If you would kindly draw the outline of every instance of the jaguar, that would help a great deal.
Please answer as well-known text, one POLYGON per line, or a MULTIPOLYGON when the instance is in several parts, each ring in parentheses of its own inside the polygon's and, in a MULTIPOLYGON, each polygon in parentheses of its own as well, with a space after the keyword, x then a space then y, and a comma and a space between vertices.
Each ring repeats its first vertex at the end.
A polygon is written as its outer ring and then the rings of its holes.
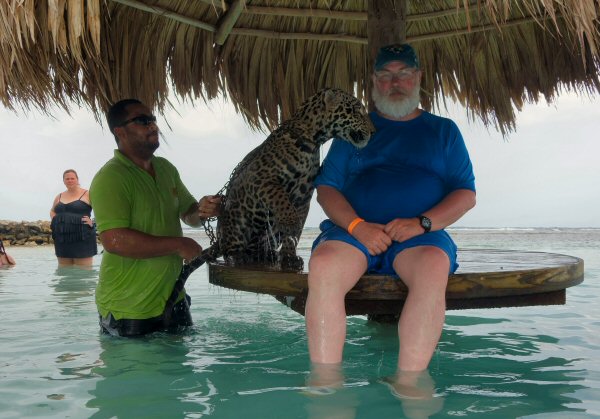
POLYGON ((215 243, 204 252, 208 261, 221 256, 228 262, 235 265, 255 263, 277 265, 283 270, 303 270, 303 260, 295 251, 305 223, 314 189, 313 182, 320 168, 320 147, 333 137, 347 141, 359 148, 365 147, 375 130, 367 112, 359 100, 341 89, 327 88, 321 90, 306 100, 290 118, 282 123, 259 145, 244 157, 234 170, 222 198, 221 212, 217 220, 215 243))

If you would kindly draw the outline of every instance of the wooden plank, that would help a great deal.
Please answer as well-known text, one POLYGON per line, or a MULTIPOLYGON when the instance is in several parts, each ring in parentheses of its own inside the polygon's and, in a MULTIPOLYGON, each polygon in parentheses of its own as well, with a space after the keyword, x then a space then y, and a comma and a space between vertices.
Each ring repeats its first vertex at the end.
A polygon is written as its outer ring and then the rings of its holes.
MULTIPOLYGON (((548 304, 564 304, 564 289, 582 283, 584 270, 583 260, 570 256, 550 253, 491 250, 459 250, 458 257, 460 268, 456 273, 450 276, 447 291, 447 304, 449 309, 501 307, 548 304)), ((234 267, 221 262, 209 264, 209 280, 211 284, 244 291, 267 294, 280 297, 295 297, 304 298, 307 293, 307 272, 285 272, 273 267, 257 266, 234 267)), ((346 300, 355 306, 363 314, 367 314, 369 309, 376 311, 393 311, 400 307, 407 294, 407 288, 401 280, 393 276, 367 274, 362 277, 356 285, 348 294, 346 300)))
MULTIPOLYGON (((493 308, 516 307, 548 305, 562 305, 566 303, 566 292, 564 289, 561 290, 543 293, 499 297, 456 299, 446 299, 446 310, 475 309, 488 309, 493 308)), ((345 303, 347 315, 369 315, 371 319, 384 322, 396 322, 404 304, 404 300, 351 300, 347 299, 345 303)), ((275 296, 276 299, 298 313, 304 315, 306 300, 306 295, 295 297, 289 297, 275 296)))

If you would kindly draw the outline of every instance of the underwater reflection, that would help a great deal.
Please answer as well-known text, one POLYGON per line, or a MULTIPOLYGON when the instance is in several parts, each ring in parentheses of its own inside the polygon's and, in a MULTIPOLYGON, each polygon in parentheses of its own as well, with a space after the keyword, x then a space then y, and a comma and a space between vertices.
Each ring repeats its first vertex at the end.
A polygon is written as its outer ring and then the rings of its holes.
POLYGON ((444 397, 436 393, 435 383, 428 370, 415 372, 413 371, 397 371, 395 375, 390 377, 386 377, 380 381, 388 387, 392 395, 400 401, 404 415, 408 418, 428 418, 441 410, 444 405, 444 397))
POLYGON ((118 338, 102 335, 100 341, 102 351, 100 355, 100 365, 93 368, 92 372, 101 378, 90 392, 91 398, 85 406, 99 409, 91 418, 133 417, 198 417, 209 414, 214 410, 210 398, 215 394, 209 380, 203 383, 199 381, 199 377, 194 374, 188 358, 189 350, 184 336, 156 333, 142 338, 118 338))
POLYGON ((93 299, 94 292, 98 279, 98 270, 93 267, 69 266, 59 266, 55 271, 51 284, 53 290, 53 295, 57 296, 62 302, 72 306, 77 306, 89 300, 91 296, 93 299))
POLYGON ((310 399, 305 403, 306 419, 353 419, 358 418, 357 413, 357 408, 359 403, 357 395, 354 389, 342 388, 333 393, 325 395, 309 395, 310 399))
POLYGON ((565 415, 585 412, 578 394, 586 391, 587 372, 581 369, 580 359, 564 357, 568 350, 564 340, 541 334, 519 332, 517 324, 501 319, 466 317, 450 317, 448 326, 428 371, 421 373, 394 373, 397 354, 397 342, 392 332, 369 335, 360 345, 350 346, 343 365, 311 365, 310 372, 305 371, 307 355, 301 327, 287 330, 266 327, 264 322, 225 321, 218 319, 200 321, 191 334, 181 336, 160 334, 140 339, 123 339, 100 336, 102 350, 99 363, 92 372, 99 380, 86 407, 99 409, 93 417, 199 417, 205 415, 219 418, 242 417, 338 418, 342 419, 393 417, 419 418, 452 416, 504 418, 556 413, 565 415))
POLYGON ((580 359, 576 358, 562 358, 569 353, 567 340, 541 334, 523 334, 508 330, 508 326, 516 328, 509 320, 456 316, 448 319, 450 323, 458 323, 462 326, 457 330, 451 326, 446 329, 439 346, 439 352, 429 369, 435 377, 439 387, 443 388, 447 398, 446 409, 459 415, 488 414, 493 412, 498 417, 515 417, 554 412, 581 412, 586 410, 579 408, 580 400, 575 397, 578 391, 585 389, 584 383, 586 371, 578 367, 580 359))
MULTIPOLYGON (((305 406, 308 418, 314 419, 321 418, 351 419, 365 417, 365 405, 370 404, 364 398, 367 383, 347 383, 340 364, 319 364, 313 363, 307 381, 307 386, 304 393, 309 398, 305 406)), ((385 405, 386 415, 390 415, 413 419, 428 418, 440 411, 444 404, 444 398, 441 394, 437 394, 435 383, 428 371, 416 372, 406 372, 398 371, 395 375, 378 379, 377 382, 386 385, 392 397, 385 397, 381 399, 381 406, 385 405)), ((373 409, 368 409, 367 417, 375 417, 373 409)))
POLYGON ((342 369, 341 364, 327 364, 311 363, 311 371, 307 378, 305 394, 308 398, 305 407, 308 419, 332 418, 337 419, 352 419, 356 418, 356 412, 359 401, 355 393, 348 389, 344 388, 344 384, 345 378, 342 369))

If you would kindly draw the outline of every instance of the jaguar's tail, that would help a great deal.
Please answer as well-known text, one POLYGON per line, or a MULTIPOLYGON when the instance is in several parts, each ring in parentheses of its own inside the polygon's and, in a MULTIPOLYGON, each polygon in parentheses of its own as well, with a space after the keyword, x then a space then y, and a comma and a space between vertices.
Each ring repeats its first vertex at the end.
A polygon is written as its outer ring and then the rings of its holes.
POLYGON ((218 242, 206 249, 197 257, 189 263, 184 265, 180 274, 169 297, 166 302, 164 311, 162 317, 163 324, 167 327, 171 324, 171 319, 173 308, 189 276, 198 268, 206 262, 212 262, 220 256, 218 242))
POLYGON ((200 257, 207 262, 214 262, 218 257, 222 256, 222 252, 220 251, 220 247, 218 241, 211 246, 203 250, 200 257))

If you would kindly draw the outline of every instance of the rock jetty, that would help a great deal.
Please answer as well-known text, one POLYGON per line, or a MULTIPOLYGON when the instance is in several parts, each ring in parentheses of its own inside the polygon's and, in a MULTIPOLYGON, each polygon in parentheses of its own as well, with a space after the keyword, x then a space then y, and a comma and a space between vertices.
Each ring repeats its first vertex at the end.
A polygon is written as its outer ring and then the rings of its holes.
POLYGON ((42 245, 53 244, 53 240, 51 234, 50 221, 23 221, 19 222, 13 221, 0 220, 0 238, 3 242, 5 246, 26 245, 34 246, 35 245, 42 245))

